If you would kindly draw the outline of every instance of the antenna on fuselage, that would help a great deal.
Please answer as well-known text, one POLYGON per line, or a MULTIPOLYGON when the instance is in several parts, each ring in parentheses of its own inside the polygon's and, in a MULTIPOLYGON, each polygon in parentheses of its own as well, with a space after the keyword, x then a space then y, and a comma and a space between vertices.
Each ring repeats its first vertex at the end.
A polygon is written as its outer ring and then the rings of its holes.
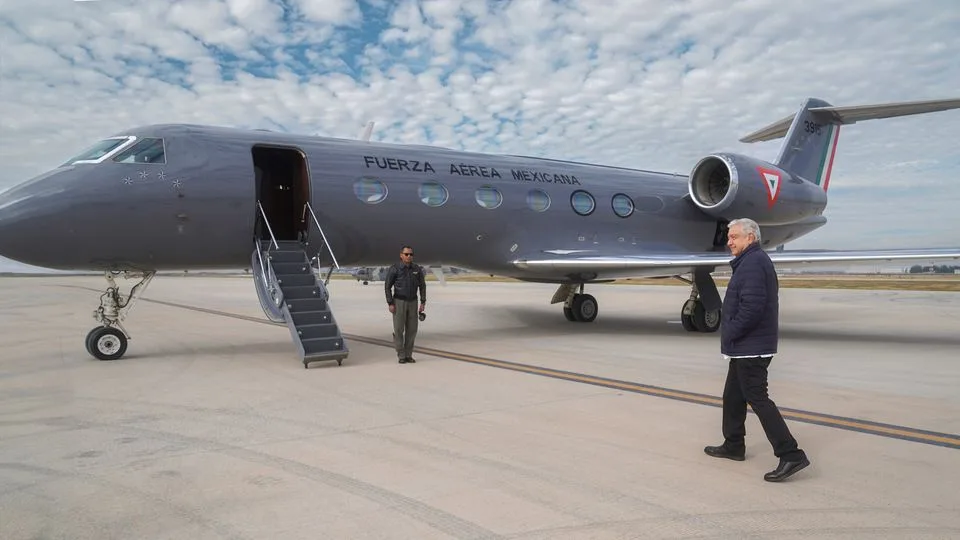
POLYGON ((369 142, 372 132, 374 125, 374 121, 369 121, 366 125, 361 135, 360 139, 364 141, 369 142))

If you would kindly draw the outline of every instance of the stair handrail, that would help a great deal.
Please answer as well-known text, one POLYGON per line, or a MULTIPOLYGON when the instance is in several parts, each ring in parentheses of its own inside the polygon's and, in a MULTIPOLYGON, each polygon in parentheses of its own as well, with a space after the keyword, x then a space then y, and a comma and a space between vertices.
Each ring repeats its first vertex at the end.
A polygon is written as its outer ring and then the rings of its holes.
POLYGON ((268 219, 262 206, 258 199, 257 205, 264 220, 264 222, 267 227, 272 241, 275 248, 279 249, 278 244, 274 235, 268 219))
POLYGON ((258 259, 261 269, 260 277, 266 289, 273 298, 274 303, 278 306, 282 303, 282 292, 279 298, 277 298, 277 288, 275 284, 275 276, 270 261, 263 258, 261 249, 258 241, 257 240, 255 247, 258 259))
MULTIPOLYGON (((312 207, 309 202, 306 202, 306 206, 310 213, 322 237, 327 250, 330 254, 337 269, 341 269, 339 265, 327 238, 312 207)), ((318 260, 318 266, 319 264, 319 258, 318 260)))

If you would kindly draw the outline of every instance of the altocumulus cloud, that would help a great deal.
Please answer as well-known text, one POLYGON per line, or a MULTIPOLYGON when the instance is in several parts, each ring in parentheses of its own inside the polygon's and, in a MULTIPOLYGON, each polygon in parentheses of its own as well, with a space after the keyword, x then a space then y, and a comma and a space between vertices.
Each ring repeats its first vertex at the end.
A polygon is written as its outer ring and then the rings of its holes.
MULTIPOLYGON (((732 150, 774 159, 780 140, 750 146, 736 142, 739 137, 793 112, 806 96, 820 97, 838 105, 960 96, 960 13, 955 0, 845 2, 833 0, 731 2, 727 0, 513 0, 176 0, 3 0, 0 13, 0 190, 56 165, 96 139, 136 125, 166 122, 206 123, 355 138, 368 120, 376 120, 375 140, 439 145, 474 151, 526 154, 686 173, 700 157, 714 150, 732 150)), ((960 245, 960 110, 917 117, 875 121, 844 127, 831 186, 828 226, 791 247, 834 248, 960 245)))

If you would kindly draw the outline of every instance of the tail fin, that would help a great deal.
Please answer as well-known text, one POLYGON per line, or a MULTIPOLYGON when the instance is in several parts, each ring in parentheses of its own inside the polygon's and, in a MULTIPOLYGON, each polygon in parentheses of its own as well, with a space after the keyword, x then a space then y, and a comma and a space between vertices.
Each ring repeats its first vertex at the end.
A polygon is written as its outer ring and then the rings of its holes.
POLYGON ((841 125, 854 123, 858 121, 921 114, 960 108, 960 99, 906 102, 861 106, 835 107, 820 99, 808 98, 796 114, 782 119, 741 139, 741 142, 754 142, 770 140, 786 136, 775 164, 790 173, 801 177, 827 190, 835 158, 839 133, 841 125))

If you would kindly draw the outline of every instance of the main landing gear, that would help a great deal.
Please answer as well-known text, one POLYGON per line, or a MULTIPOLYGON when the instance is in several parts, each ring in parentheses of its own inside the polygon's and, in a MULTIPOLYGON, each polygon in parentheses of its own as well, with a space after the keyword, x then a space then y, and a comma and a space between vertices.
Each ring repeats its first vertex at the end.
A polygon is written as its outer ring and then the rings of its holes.
MULTIPOLYGON (((684 329, 689 332, 713 333, 717 331, 721 324, 721 310, 722 302, 709 268, 700 268, 694 271, 693 281, 677 275, 677 278, 691 285, 691 293, 689 299, 685 301, 681 310, 681 322, 684 329)), ((598 312, 598 303, 592 295, 584 294, 584 284, 568 283, 559 286, 552 299, 550 304, 563 303, 563 312, 566 319, 572 322, 591 322, 596 319, 598 312)))
POLYGON ((689 299, 685 301, 681 310, 681 324, 686 331, 691 332, 712 333, 719 329, 721 322, 721 300, 715 284, 709 270, 698 269, 694 274, 694 281, 678 277, 678 279, 691 284, 691 293, 689 299))
POLYGON ((130 336, 123 327, 121 323, 131 308, 138 294, 143 292, 155 275, 155 272, 146 272, 140 273, 124 272, 124 278, 130 278, 141 277, 141 281, 133 286, 129 295, 125 296, 121 294, 114 278, 118 273, 109 271, 104 273, 109 286, 100 299, 101 305, 93 312, 93 316, 101 325, 91 330, 88 334, 85 341, 86 349, 91 355, 100 360, 115 360, 120 358, 125 354, 130 336))
POLYGON ((550 303, 558 303, 563 302, 563 312, 567 320, 573 322, 591 322, 595 320, 598 314, 598 305, 596 300, 592 295, 584 294, 584 284, 561 284, 550 303), (575 292, 579 288, 579 292, 575 292))

